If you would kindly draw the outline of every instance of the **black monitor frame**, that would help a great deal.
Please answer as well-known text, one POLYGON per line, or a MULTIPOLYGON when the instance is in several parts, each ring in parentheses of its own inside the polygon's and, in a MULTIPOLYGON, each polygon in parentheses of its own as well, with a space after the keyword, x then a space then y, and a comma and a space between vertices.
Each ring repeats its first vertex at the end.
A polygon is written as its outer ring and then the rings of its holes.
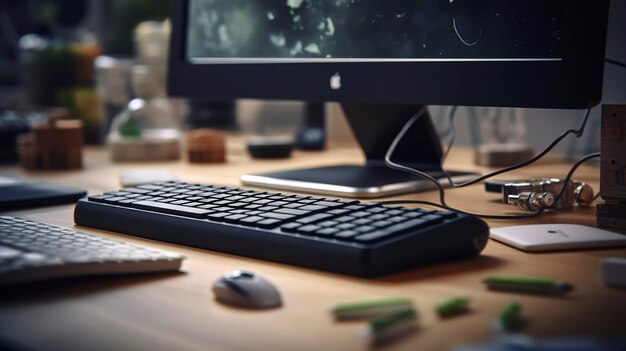
MULTIPOLYGON (((479 61, 465 60, 405 62, 299 62, 279 60, 269 63, 226 63, 194 64, 186 58, 187 0, 173 1, 173 28, 169 59, 168 90, 171 95, 219 100, 242 98, 295 100, 318 102, 339 101, 366 158, 364 166, 339 166, 242 176, 243 184, 350 197, 378 197, 433 188, 433 184, 419 177, 385 168, 384 156, 391 141, 406 122, 424 105, 446 105, 580 109, 597 105, 601 98, 609 0, 569 0, 563 14, 564 28, 560 61, 479 61), (341 89, 333 89, 332 77, 341 76, 341 89)), ((445 182, 441 164, 442 149, 429 116, 426 112, 409 131, 394 156, 394 161, 423 171, 445 182)), ((454 173, 454 180, 467 179, 468 174, 454 173)))
POLYGON ((264 63, 192 64, 186 57, 187 8, 189 0, 173 1, 173 24, 169 63, 168 89, 171 95, 201 98, 209 97, 217 100, 244 98, 350 102, 474 106, 488 106, 575 109, 587 108, 600 103, 609 0, 568 0, 563 19, 562 62, 424 62, 388 63, 264 63), (329 87, 329 78, 338 72, 342 78, 342 89, 334 90, 329 87))

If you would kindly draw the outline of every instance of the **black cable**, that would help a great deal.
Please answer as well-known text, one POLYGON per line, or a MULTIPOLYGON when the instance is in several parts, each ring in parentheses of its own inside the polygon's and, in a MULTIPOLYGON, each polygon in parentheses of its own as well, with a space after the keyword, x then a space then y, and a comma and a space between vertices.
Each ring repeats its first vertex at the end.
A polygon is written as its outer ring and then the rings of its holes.
POLYGON ((607 58, 605 58, 605 62, 618 66, 624 68, 626 68, 626 63, 621 62, 613 59, 607 58))
POLYGON ((529 213, 523 213, 512 215, 498 215, 478 214, 460 210, 449 206, 446 204, 440 204, 423 200, 398 200, 382 201, 378 203, 385 205, 408 204, 421 204, 440 208, 486 219, 496 219, 500 220, 515 219, 522 219, 535 217, 544 213, 548 209, 554 209, 558 201, 563 195, 567 189, 567 186, 579 166, 588 160, 595 157, 600 157, 601 153, 594 153, 585 156, 576 162, 570 169, 563 181, 564 184, 559 192, 555 197, 553 205, 547 208, 542 208, 536 211, 529 213))
POLYGON ((581 137, 584 131, 585 127, 590 115, 591 109, 587 109, 582 122, 578 129, 570 129, 566 131, 554 140, 554 141, 538 154, 528 160, 512 166, 506 167, 497 171, 495 171, 468 181, 460 183, 455 183, 447 172, 444 172, 448 179, 452 187, 463 187, 475 184, 498 175, 525 167, 539 160, 548 153, 566 137, 570 134, 575 134, 577 138, 581 137))
POLYGON ((455 116, 458 106, 453 106, 449 112, 448 119, 448 129, 445 134, 446 138, 450 134, 447 147, 442 157, 441 163, 443 164, 447 157, 454 143, 456 135, 456 129, 454 123, 455 116))
MULTIPOLYGON (((419 176, 427 179, 435 184, 439 192, 439 197, 440 207, 459 212, 470 214, 470 213, 459 211, 447 205, 445 198, 445 190, 443 185, 436 179, 430 175, 421 171, 393 162, 391 158, 398 144, 402 139, 406 133, 416 121, 424 115, 426 109, 423 107, 407 122, 393 140, 385 155, 385 164, 390 168, 419 176)), ((463 187, 471 185, 500 174, 508 172, 524 167, 533 163, 540 159, 551 150, 563 139, 569 134, 574 133, 579 137, 582 135, 591 110, 588 109, 580 126, 577 130, 570 129, 565 132, 539 154, 532 158, 519 164, 499 170, 483 176, 478 177, 473 180, 458 184, 454 183, 448 173, 444 171, 450 183, 454 187, 463 187)), ((531 214, 508 216, 487 215, 473 214, 476 216, 489 219, 507 219, 528 218, 533 217, 542 213, 542 209, 531 214)), ((567 186, 567 177, 563 187, 555 199, 555 203, 564 192, 567 186)), ((435 204, 421 201, 411 203, 419 203, 429 205, 435 204)), ((587 159, 583 157, 583 161, 575 165, 574 170, 578 167, 578 165, 587 159)))

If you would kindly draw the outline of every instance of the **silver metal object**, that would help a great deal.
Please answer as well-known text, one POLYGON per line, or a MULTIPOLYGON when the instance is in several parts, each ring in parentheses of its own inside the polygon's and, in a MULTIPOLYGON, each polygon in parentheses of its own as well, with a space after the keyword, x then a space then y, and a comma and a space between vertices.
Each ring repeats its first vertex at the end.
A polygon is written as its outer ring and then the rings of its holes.
POLYGON ((550 193, 552 197, 552 204, 547 205, 543 199, 544 204, 543 207, 551 207, 555 209, 568 209, 575 205, 582 206, 589 206, 593 201, 594 195, 594 191, 588 184, 571 180, 566 183, 562 179, 554 178, 535 178, 516 182, 506 183, 502 188, 503 202, 518 206, 525 209, 533 211, 539 208, 540 203, 534 205, 527 201, 539 201, 538 198, 545 197, 544 193, 550 193), (561 191, 564 185, 566 189, 556 203, 554 199, 561 191))
POLYGON ((537 193, 533 192, 523 192, 516 195, 509 195, 508 199, 508 203, 519 207, 526 210, 532 211, 536 211, 542 208, 546 208, 551 206, 554 204, 555 196, 550 192, 537 193))
POLYGON ((580 183, 574 190, 574 194, 575 200, 578 206, 586 207, 590 205, 593 201, 594 197, 594 193, 592 188, 588 184, 584 183, 580 183))

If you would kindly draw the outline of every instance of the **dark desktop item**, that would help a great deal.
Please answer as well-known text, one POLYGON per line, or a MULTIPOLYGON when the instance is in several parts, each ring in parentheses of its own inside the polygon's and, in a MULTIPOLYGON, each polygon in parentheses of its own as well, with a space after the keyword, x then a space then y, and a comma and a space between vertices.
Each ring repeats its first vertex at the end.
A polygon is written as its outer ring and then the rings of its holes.
POLYGON ((79 199, 87 195, 86 190, 59 184, 40 180, 30 180, 12 177, 0 176, 0 210, 9 210, 23 208, 47 206, 60 204, 73 203, 79 199))
POLYGON ((31 129, 32 125, 45 120, 45 113, 12 111, 4 111, 0 113, 0 163, 13 163, 19 161, 18 146, 18 137, 23 134, 28 133, 31 129))
POLYGON ((4 286, 51 279, 84 276, 165 272, 170 272, 179 270, 183 256, 174 253, 125 243, 58 227, 9 216, 0 216, 0 286, 4 286))
POLYGON ((296 136, 295 144, 298 149, 308 151, 312 151, 323 150, 325 146, 326 136, 324 129, 317 127, 305 127, 300 130, 296 136))
POLYGON ((225 274, 213 284, 213 291, 217 300, 224 303, 238 307, 255 308, 273 308, 278 307, 283 303, 279 292, 274 285, 264 278, 256 274, 246 271, 236 270, 225 274))
POLYGON ((326 139, 325 122, 326 116, 324 103, 312 102, 307 102, 304 107, 304 119, 302 128, 299 131, 296 136, 296 147, 301 150, 312 151, 321 150, 325 148, 326 139))
POLYGON ((612 228, 626 230, 626 105, 603 105, 602 110, 601 133, 601 151, 600 192, 604 203, 597 205, 597 222, 599 226, 612 228))
MULTIPOLYGON (((546 2, 531 0, 508 2, 483 0, 476 2, 438 0, 305 2, 252 1, 248 2, 189 0, 173 2, 173 26, 168 85, 170 94, 186 97, 285 99, 340 102, 367 159, 365 167, 350 166, 334 175, 323 169, 313 169, 306 173, 324 181, 314 182, 293 178, 286 181, 271 174, 263 175, 264 183, 253 183, 243 177, 244 184, 283 187, 296 185, 300 191, 326 192, 343 188, 348 196, 364 191, 344 186, 354 178, 368 178, 364 174, 383 171, 382 156, 399 130, 424 104, 551 108, 587 108, 599 103, 601 94, 608 8, 608 1, 564 0, 546 2)), ((428 115, 423 115, 419 124, 410 131, 395 160, 408 166, 429 172, 441 172, 441 147, 428 115)), ((397 171, 386 169, 388 176, 376 177, 376 184, 367 188, 368 196, 388 195, 424 189, 424 181, 414 177, 396 184, 390 181, 400 178, 397 171)), ((296 177, 306 172, 293 172, 296 177)))
POLYGON ((294 143, 293 138, 281 136, 256 136, 249 139, 247 143, 249 151, 252 157, 262 159, 285 158, 289 157, 294 147, 294 143))
POLYGON ((406 207, 388 207, 377 204, 265 192, 225 187, 172 182, 140 186, 94 196, 78 201, 74 211, 75 222, 81 225, 212 250, 358 276, 369 277, 384 275, 430 263, 475 257, 482 251, 488 241, 488 227, 483 221, 475 217, 453 212, 442 212, 406 207))

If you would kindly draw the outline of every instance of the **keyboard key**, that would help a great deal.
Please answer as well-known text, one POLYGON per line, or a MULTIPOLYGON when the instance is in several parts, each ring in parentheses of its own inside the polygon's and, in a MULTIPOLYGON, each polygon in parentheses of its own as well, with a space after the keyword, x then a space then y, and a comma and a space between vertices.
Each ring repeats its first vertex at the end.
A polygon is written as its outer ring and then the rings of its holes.
POLYGON ((338 224, 337 228, 345 230, 352 229, 356 227, 357 227, 357 225, 353 223, 343 223, 339 225, 338 224))
POLYGON ((223 222, 224 220, 224 218, 232 214, 228 212, 217 212, 215 213, 211 213, 207 215, 207 218, 214 221, 223 222))
POLYGON ((298 216, 304 215, 310 213, 310 211, 308 211, 300 209, 280 208, 275 210, 276 213, 281 213, 293 215, 298 216))
POLYGON ((355 220, 356 219, 355 217, 347 216, 343 216, 341 217, 335 218, 334 220, 338 222, 351 222, 355 220))
POLYGON ((411 230, 418 229, 433 224, 432 222, 420 218, 414 219, 393 225, 385 229, 389 231, 394 232, 405 232, 411 230))
POLYGON ((189 202, 185 204, 185 206, 192 207, 199 207, 203 205, 202 203, 196 202, 189 202))
POLYGON ((350 239, 360 234, 359 232, 351 230, 343 230, 334 235, 335 238, 342 239, 350 239))
POLYGON ((273 228, 278 226, 283 221, 276 219, 265 219, 265 220, 257 222, 257 226, 261 227, 262 228, 273 228))
POLYGON ((134 188, 125 188, 120 191, 124 192, 140 194, 147 194, 151 192, 152 191, 148 189, 134 188))
POLYGON ((326 206, 314 205, 306 205, 299 208, 301 210, 312 211, 316 211, 323 210, 327 208, 326 206))
POLYGON ((355 229, 359 232, 364 233, 370 232, 376 229, 375 227, 371 226, 360 226, 355 229))
POLYGON ((294 222, 290 223, 288 223, 281 226, 281 230, 287 232, 296 232, 296 229, 303 225, 302 224, 294 222))
POLYGON ((432 222, 433 223, 431 224, 440 223, 443 221, 443 217, 439 215, 432 214, 428 214, 430 215, 426 215, 419 218, 426 221, 432 222))
POLYGON ((287 201, 275 201, 268 204, 270 206, 274 206, 279 207, 284 206, 290 203, 286 202, 287 201))
POLYGON ((317 230, 315 233, 315 235, 324 236, 331 236, 339 232, 339 229, 335 228, 322 228, 324 229, 317 230))
POLYGON ((297 227, 297 232, 303 234, 312 234, 318 230, 322 229, 322 228, 316 225, 306 225, 298 228, 297 227))
POLYGON ((190 217, 197 218, 204 218, 210 211, 203 209, 172 204, 155 202, 153 201, 146 201, 144 200, 142 201, 135 202, 131 205, 135 208, 154 211, 159 212, 190 217))
POLYGON ((365 234, 360 235, 353 238, 355 241, 362 242, 371 242, 380 240, 385 238, 390 237, 395 234, 395 233, 385 230, 379 230, 365 234))
POLYGON ((389 218, 389 216, 384 214, 375 214, 369 217, 367 217, 373 220, 384 220, 388 218, 389 218))
POLYGON ((441 216, 445 219, 449 219, 456 218, 458 215, 458 213, 453 211, 445 211, 447 212, 442 212, 436 213, 441 216))
POLYGON ((237 223, 242 219, 248 217, 247 215, 243 214, 232 214, 224 217, 223 220, 228 223, 237 223))
POLYGON ((307 223, 305 224, 317 222, 319 221, 333 217, 333 216, 329 214, 319 213, 321 214, 316 214, 298 219, 297 221, 301 223, 307 223))
POLYGON ((387 227, 393 224, 393 222, 389 221, 376 221, 371 223, 372 226, 378 227, 380 228, 387 227))
POLYGON ((271 213, 262 213, 261 216, 264 217, 273 219, 284 220, 288 220, 296 216, 292 215, 279 213, 275 213, 269 212, 271 213))
POLYGON ((328 207, 334 207, 343 206, 343 204, 338 202, 332 201, 316 201, 318 202, 314 202, 313 205, 318 205, 328 207))
POLYGON ((264 220, 264 218, 259 216, 248 216, 248 217, 241 219, 239 222, 244 225, 251 225, 257 222, 264 220))
POLYGON ((324 227, 332 227, 336 226, 340 224, 339 222, 334 221, 330 220, 332 221, 324 221, 317 224, 324 227))
POLYGON ((102 195, 89 196, 88 199, 89 201, 98 202, 106 202, 103 200, 114 196, 110 195, 106 195, 102 194, 102 195))
POLYGON ((410 211, 403 213, 403 216, 409 218, 417 218, 425 215, 423 212, 419 211, 410 211))

